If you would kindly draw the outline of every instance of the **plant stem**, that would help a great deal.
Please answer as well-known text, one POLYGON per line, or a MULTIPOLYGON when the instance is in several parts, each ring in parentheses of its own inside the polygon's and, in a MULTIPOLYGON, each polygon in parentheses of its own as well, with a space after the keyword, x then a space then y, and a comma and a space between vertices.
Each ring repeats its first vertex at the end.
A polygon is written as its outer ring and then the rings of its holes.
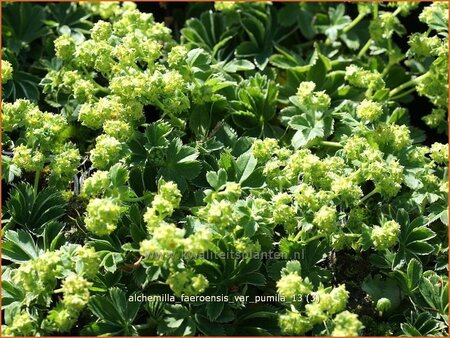
POLYGON ((97 92, 110 93, 110 90, 109 89, 104 87, 100 85, 94 81, 93 81, 95 84, 96 90, 97 92))
POLYGON ((155 325, 150 324, 152 323, 148 323, 146 324, 142 324, 134 325, 134 327, 138 330, 148 329, 155 325))
MULTIPOLYGON (((318 234, 306 240, 302 241, 301 242, 305 244, 320 238, 324 237, 324 235, 322 234, 318 234)), ((294 241, 298 241, 299 240, 301 235, 303 232, 301 231, 300 230, 294 238, 294 241)))
POLYGON ((402 93, 392 97, 390 97, 390 100, 396 100, 405 96, 415 91, 416 90, 415 87, 414 87, 402 93))
POLYGON ((336 142, 328 141, 319 141, 318 145, 319 144, 320 145, 332 147, 338 148, 342 148, 343 147, 340 143, 336 142))
POLYGON ((330 61, 331 68, 333 68, 337 66, 339 66, 346 63, 349 64, 353 63, 353 61, 351 60, 342 60, 338 59, 340 60, 334 60, 330 61))
POLYGON ((390 91, 389 96, 390 97, 392 97, 396 95, 402 91, 402 90, 415 85, 417 84, 417 82, 424 78, 427 74, 425 73, 420 76, 415 78, 416 79, 411 79, 411 80, 404 83, 390 91))
POLYGON ((40 169, 35 172, 34 184, 33 189, 34 193, 34 197, 36 197, 38 192, 39 182, 41 171, 41 169, 40 169))
POLYGON ((319 235, 316 235, 302 242, 305 244, 306 244, 313 241, 317 239, 323 238, 326 235, 321 234, 317 234, 319 235))
POLYGON ((298 241, 302 233, 302 231, 299 231, 295 237, 294 236, 294 241, 298 241))
POLYGON ((372 39, 369 39, 366 43, 362 48, 359 53, 358 52, 357 58, 360 58, 365 55, 365 54, 370 47, 372 43, 372 39))
POLYGON ((378 191, 376 188, 374 189, 369 193, 362 198, 361 199, 359 203, 362 203, 372 196, 378 192, 378 191))
POLYGON ((346 71, 345 73, 345 70, 336 70, 331 72, 327 75, 329 76, 336 75, 345 75, 346 71))
POLYGON ((399 7, 393 12, 393 16, 397 16, 401 11, 401 8, 399 7))
POLYGON ((367 13, 360 13, 353 21, 342 30, 343 33, 346 33, 352 29, 365 17, 367 13))
POLYGON ((4 227, 2 223, 1 234, 2 239, 4 235, 7 230, 11 228, 15 225, 15 222, 10 219, 8 223, 7 223, 4 227))
POLYGON ((151 194, 147 194, 140 197, 129 197, 124 199, 125 202, 137 202, 145 200, 153 196, 153 194, 149 193, 151 194))

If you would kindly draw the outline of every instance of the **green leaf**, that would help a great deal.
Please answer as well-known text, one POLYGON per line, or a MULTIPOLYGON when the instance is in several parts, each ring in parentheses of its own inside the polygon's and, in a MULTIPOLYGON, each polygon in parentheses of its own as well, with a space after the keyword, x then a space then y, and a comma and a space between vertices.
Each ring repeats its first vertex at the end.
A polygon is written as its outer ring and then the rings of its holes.
MULTIPOLYGON (((205 336, 217 336, 215 335, 225 336, 226 332, 223 326, 199 314, 195 314, 195 318, 198 330, 202 332, 205 336)), ((223 303, 218 303, 221 304, 225 304, 223 303)), ((212 303, 208 303, 208 305, 212 303)))
POLYGON ((270 63, 274 66, 283 69, 290 69, 294 67, 298 66, 296 60, 292 60, 292 58, 289 58, 284 55, 276 54, 275 54, 270 57, 270 63))
POLYGON ((13 79, 7 82, 4 86, 4 90, 3 90, 5 97, 12 100, 16 100, 21 98, 30 100, 35 102, 39 100, 40 94, 39 83, 40 79, 34 75, 19 69, 13 71, 13 79))
POLYGON ((277 14, 278 16, 278 22, 283 26, 288 27, 298 23, 300 21, 299 17, 302 11, 301 6, 300 8, 300 3, 294 3, 290 4, 284 4, 284 6, 279 10, 277 14))
POLYGON ((319 266, 319 263, 325 259, 326 254, 329 250, 329 247, 326 241, 320 240, 314 240, 307 243, 306 245, 298 243, 293 247, 293 254, 289 258, 299 259, 301 264, 302 276, 309 278, 314 285, 318 285, 319 283, 323 283, 331 277, 330 271, 319 266), (301 259, 297 258, 301 256, 301 259))
POLYGON ((16 285, 6 280, 2 280, 2 309, 14 303, 15 302, 20 302, 24 301, 26 297, 26 293, 20 288, 16 285))
POLYGON ((230 334, 234 336, 258 336, 281 335, 278 324, 278 315, 274 307, 267 305, 256 304, 259 306, 247 306, 240 310, 236 315, 237 319, 234 330, 230 334))
POLYGON ((224 16, 219 13, 215 13, 211 11, 201 13, 200 18, 193 18, 186 21, 185 26, 181 31, 181 39, 188 49, 201 48, 220 61, 225 60, 233 53, 232 45, 233 37, 237 34, 236 28, 228 27, 224 16))
POLYGON ((211 62, 211 57, 202 48, 191 49, 187 54, 186 59, 186 63, 191 67, 191 71, 195 73, 202 72, 204 72, 210 69, 209 65, 211 62))
POLYGON ((422 336, 422 335, 413 325, 406 323, 402 323, 401 326, 401 328, 403 332, 406 336, 422 336))
POLYGON ((268 122, 274 117, 276 113, 278 93, 279 93, 277 84, 265 75, 256 74, 256 75, 242 82, 237 92, 237 100, 233 101, 231 106, 233 111, 233 121, 240 127, 244 129, 251 129, 256 127, 259 125, 263 126, 264 122, 268 122))
POLYGON ((21 175, 21 171, 19 167, 18 167, 14 164, 11 163, 12 158, 8 156, 3 155, 2 158, 2 179, 8 183, 10 183, 16 178, 14 177, 18 177, 21 175))
POLYGON ((410 222, 408 214, 400 209, 397 215, 397 221, 401 226, 401 230, 399 238, 400 249, 398 255, 399 258, 408 260, 414 257, 419 259, 419 256, 428 255, 434 251, 434 246, 428 242, 437 235, 430 229, 426 227, 427 221, 423 216, 418 217, 410 222))
POLYGON ((227 174, 225 170, 221 168, 216 172, 214 172, 210 171, 206 173, 206 178, 208 182, 212 188, 217 191, 227 182, 227 174))
POLYGON ((409 263, 407 268, 408 288, 411 292, 415 290, 418 286, 422 277, 422 271, 423 273, 422 264, 416 259, 411 259, 409 263))
POLYGON ((313 24, 314 20, 314 14, 310 11, 308 11, 308 10, 304 8, 300 11, 298 20, 299 22, 299 27, 301 32, 306 39, 310 40, 314 38, 314 37, 317 33, 315 28, 313 24))
POLYGON ((123 257, 120 253, 112 252, 108 252, 104 257, 100 265, 110 272, 113 273, 117 270, 118 266, 122 261, 123 263, 123 257))
POLYGON ((195 334, 196 330, 196 326, 195 321, 192 317, 188 309, 181 305, 178 304, 174 305, 167 305, 165 311, 165 315, 163 319, 159 322, 157 330, 159 335, 191 336, 195 334))
POLYGON ((248 151, 237 158, 236 163, 237 172, 236 173, 236 179, 240 181, 237 182, 241 183, 245 181, 253 172, 255 169, 257 165, 257 161, 255 157, 253 155, 251 151, 248 151))
POLYGON ((233 279, 233 282, 239 285, 240 284, 246 284, 258 286, 264 286, 266 285, 266 281, 265 276, 258 272, 252 272, 250 273, 241 273, 238 277, 233 279))
POLYGON ((162 121, 154 122, 147 126, 145 133, 145 136, 147 140, 147 147, 165 146, 169 143, 168 138, 173 129, 167 122, 162 121))
POLYGON ((224 65, 223 70, 229 73, 235 73, 241 71, 246 71, 253 70, 256 66, 251 62, 247 60, 241 59, 234 59, 224 65))
POLYGON ((396 309, 400 305, 401 301, 401 293, 395 281, 391 279, 384 279, 379 275, 374 276, 376 277, 368 276, 363 282, 361 287, 375 302, 381 298, 387 298, 391 301, 392 309, 396 309))
POLYGON ((408 336, 438 336, 442 335, 442 325, 428 312, 422 312, 420 313, 412 313, 407 323, 402 323, 401 328, 404 334, 408 336))
POLYGON ((33 188, 30 184, 21 182, 11 191, 9 199, 6 203, 6 207, 12 218, 12 220, 18 224, 30 229, 35 229, 41 227, 46 223, 50 221, 56 221, 65 215, 65 210, 66 202, 60 192, 49 188, 40 191, 35 197, 33 188))
POLYGON ((172 180, 176 182, 181 191, 186 191, 187 187, 187 180, 191 180, 198 176, 201 170, 201 165, 197 158, 199 154, 194 148, 182 144, 181 140, 178 138, 171 141, 167 148, 166 161, 160 171, 161 175, 167 180, 172 180))
POLYGON ((135 318, 140 307, 140 303, 138 302, 129 301, 124 291, 116 287, 109 289, 110 297, 113 305, 118 313, 120 313, 123 322, 132 323, 135 318))
POLYGON ((122 323, 122 316, 120 312, 116 308, 109 298, 110 297, 104 296, 100 296, 96 295, 91 297, 88 305, 93 314, 102 320, 108 323, 117 324, 122 323))
POLYGON ((8 230, 5 234, 2 243, 2 257, 7 260, 11 261, 15 263, 20 263, 28 260, 37 258, 39 255, 39 250, 34 241, 32 237, 27 231, 21 230, 16 231, 8 230))
POLYGON ((189 125, 191 129, 195 134, 198 138, 202 138, 206 136, 210 128, 211 121, 210 110, 211 112, 210 106, 206 105, 196 106, 194 107, 189 119, 189 125))
POLYGON ((128 170, 121 164, 119 163, 112 166, 109 171, 109 175, 112 183, 115 188, 118 188, 122 186, 125 186, 128 180, 128 170))
POLYGON ((342 40, 346 44, 348 48, 352 50, 356 50, 360 48, 360 43, 358 35, 354 32, 350 31, 350 32, 343 34, 340 36, 342 40))
POLYGON ((324 137, 325 133, 324 126, 324 122, 321 120, 315 120, 311 114, 301 116, 301 115, 294 116, 289 123, 292 128, 297 131, 294 135, 291 142, 294 148, 296 149, 307 146, 311 142, 319 138, 324 137))
POLYGON ((420 293, 425 300, 429 306, 436 310, 443 316, 448 316, 448 281, 439 276, 433 271, 426 271, 423 276, 422 281, 419 287, 420 293))
POLYGON ((313 55, 311 59, 311 63, 312 67, 309 70, 307 77, 307 81, 313 81, 316 85, 318 90, 322 87, 326 80, 327 75, 331 68, 331 64, 330 60, 323 55, 318 51, 316 50, 313 55))
POLYGON ((24 3, 14 3, 9 6, 4 6, 2 16, 2 27, 4 32, 7 32, 8 39, 5 39, 5 46, 13 51, 17 53, 31 42, 45 35, 48 31, 46 27, 44 26, 43 21, 45 17, 44 7, 30 3, 22 2, 24 3))
POLYGON ((59 249, 65 242, 64 234, 63 229, 64 231, 65 224, 54 221, 50 221, 44 225, 44 231, 43 235, 44 245, 44 250, 53 251, 59 249))
POLYGON ((219 317, 222 312, 224 308, 225 303, 223 302, 211 302, 206 304, 206 310, 208 318, 210 321, 214 321, 219 317))
POLYGON ((262 187, 265 183, 265 179, 263 171, 264 171, 264 168, 260 167, 258 167, 249 175, 247 179, 242 182, 241 185, 242 187, 251 188, 258 188, 262 187))
POLYGON ((57 26, 67 26, 72 29, 83 32, 87 31, 91 28, 92 24, 86 20, 90 14, 81 7, 74 3, 60 3, 56 4, 52 3, 47 6, 51 18, 53 18, 57 24, 57 26))
POLYGON ((446 202, 446 201, 443 203, 434 203, 430 206, 428 210, 430 213, 428 216, 428 220, 427 224, 430 224, 439 219, 442 223, 448 226, 448 206, 446 202))

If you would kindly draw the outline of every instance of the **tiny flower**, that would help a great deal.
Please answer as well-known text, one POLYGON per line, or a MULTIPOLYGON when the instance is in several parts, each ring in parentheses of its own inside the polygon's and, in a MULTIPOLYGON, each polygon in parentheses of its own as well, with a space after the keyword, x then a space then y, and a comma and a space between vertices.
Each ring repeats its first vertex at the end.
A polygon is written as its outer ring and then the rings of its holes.
POLYGON ((364 121, 373 122, 379 119, 383 112, 382 107, 379 103, 364 99, 358 106, 356 110, 357 115, 364 121))
POLYGON ((75 46, 75 41, 68 35, 64 34, 57 38, 54 42, 55 48, 55 52, 57 57, 63 60, 71 60, 74 56, 76 47, 75 46))
POLYGON ((298 336, 303 335, 307 332, 311 330, 313 327, 308 317, 305 316, 297 312, 291 311, 287 311, 286 314, 280 315, 279 320, 279 325, 281 329, 283 334, 288 335, 298 336))
POLYGON ((400 231, 400 226, 397 222, 393 221, 387 221, 381 226, 376 226, 372 229, 371 238, 374 246, 377 251, 382 251, 390 248, 394 246, 398 242, 398 238, 400 231))
POLYGON ((102 170, 108 168, 119 161, 122 156, 122 143, 113 137, 106 135, 100 135, 96 140, 96 144, 95 148, 91 150, 90 158, 94 167, 102 170))
POLYGON ((13 75, 13 68, 10 62, 6 60, 1 60, 1 72, 2 84, 6 83, 7 82, 12 79, 13 75))
POLYGON ((447 164, 448 162, 448 152, 449 152, 448 148, 448 144, 443 144, 436 142, 434 143, 433 143, 430 149, 430 156, 436 163, 441 164, 447 164))
POLYGON ((108 235, 114 231, 117 227, 117 223, 122 212, 122 208, 114 200, 107 198, 99 199, 101 198, 95 198, 90 201, 86 209, 87 213, 85 220, 86 228, 91 232, 99 236, 103 236, 108 235))
POLYGON ((364 328, 363 324, 358 320, 358 316, 347 311, 343 311, 336 316, 333 321, 334 327, 331 335, 335 337, 349 337, 358 336, 360 331, 364 328))
POLYGON ((93 284, 84 278, 74 273, 67 277, 62 283, 62 289, 64 296, 62 302, 66 307, 79 311, 86 305, 89 300, 90 296, 89 289, 93 284))
POLYGON ((282 277, 277 283, 277 289, 279 294, 284 297, 289 301, 295 299, 299 301, 300 295, 306 295, 312 292, 312 285, 308 279, 304 279, 295 273, 290 273, 282 277))
POLYGON ((252 153, 255 158, 263 162, 268 160, 277 149, 279 149, 278 141, 275 139, 270 138, 266 138, 263 140, 259 140, 259 139, 254 142, 251 149, 252 149, 252 153))
POLYGON ((337 217, 335 208, 327 206, 322 206, 315 214, 313 222, 320 230, 327 234, 331 234, 334 230, 336 226, 336 219, 337 217))
POLYGON ((380 314, 385 313, 385 312, 390 310, 391 306, 391 301, 387 298, 380 298, 377 302, 376 307, 380 314))

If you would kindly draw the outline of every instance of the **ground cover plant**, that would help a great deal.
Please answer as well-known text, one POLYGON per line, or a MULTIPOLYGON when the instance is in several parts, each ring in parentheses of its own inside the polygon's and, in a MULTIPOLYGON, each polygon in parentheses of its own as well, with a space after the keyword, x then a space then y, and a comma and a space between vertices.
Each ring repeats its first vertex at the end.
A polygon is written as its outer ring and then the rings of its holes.
POLYGON ((2 3, 2 336, 180 335, 395 336, 442 336, 448 333, 448 125, 448 2, 351 3, 232 3, 31 3, 2 3))

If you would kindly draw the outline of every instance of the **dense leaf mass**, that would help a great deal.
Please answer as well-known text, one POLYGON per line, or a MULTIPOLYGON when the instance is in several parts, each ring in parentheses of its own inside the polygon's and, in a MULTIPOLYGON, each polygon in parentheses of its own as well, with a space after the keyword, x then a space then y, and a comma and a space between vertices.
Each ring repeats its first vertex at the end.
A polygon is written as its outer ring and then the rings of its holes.
POLYGON ((2 241, 2 334, 6 336, 159 335, 280 335, 335 336, 446 335, 448 328, 448 150, 447 137, 448 75, 448 2, 421 3, 404 1, 396 3, 379 2, 343 3, 324 2, 272 3, 260 2, 166 3, 124 2, 2 3, 2 188, 3 198, 2 241))

